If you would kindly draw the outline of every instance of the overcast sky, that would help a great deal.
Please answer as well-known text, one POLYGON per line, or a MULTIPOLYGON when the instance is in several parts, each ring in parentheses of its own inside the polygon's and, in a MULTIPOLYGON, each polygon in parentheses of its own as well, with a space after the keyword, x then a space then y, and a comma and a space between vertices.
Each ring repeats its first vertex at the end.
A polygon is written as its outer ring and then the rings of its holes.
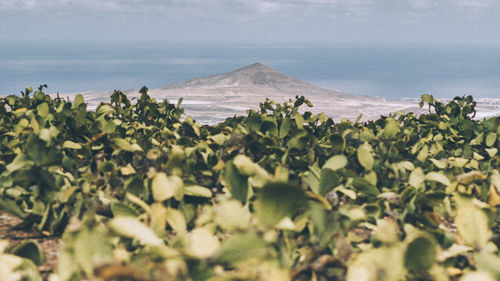
POLYGON ((368 43, 467 44, 500 45, 500 1, 493 0, 288 0, 90 0, 0 0, 0 42, 63 42, 67 41, 88 42, 131 42, 136 41, 182 43, 197 43, 204 42, 285 44, 292 43, 330 44, 343 43, 368 43))

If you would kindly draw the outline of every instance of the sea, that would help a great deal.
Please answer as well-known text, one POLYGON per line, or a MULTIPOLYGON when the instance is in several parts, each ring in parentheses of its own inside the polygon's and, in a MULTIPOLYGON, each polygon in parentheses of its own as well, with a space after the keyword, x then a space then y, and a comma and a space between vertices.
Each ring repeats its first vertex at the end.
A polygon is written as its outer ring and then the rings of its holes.
POLYGON ((261 62, 283 73, 319 86, 353 94, 393 99, 408 98, 419 98, 424 92, 440 98, 452 98, 456 96, 472 95, 477 98, 500 98, 500 46, 398 45, 363 45, 357 44, 327 45, 298 44, 284 45, 273 45, 243 44, 239 45, 219 44, 118 43, 57 43, 8 43, 0 44, 0 94, 18 94, 25 88, 48 84, 47 92, 75 93, 80 92, 136 89, 142 87, 157 88, 188 79, 218 74, 234 70, 256 62, 261 62))

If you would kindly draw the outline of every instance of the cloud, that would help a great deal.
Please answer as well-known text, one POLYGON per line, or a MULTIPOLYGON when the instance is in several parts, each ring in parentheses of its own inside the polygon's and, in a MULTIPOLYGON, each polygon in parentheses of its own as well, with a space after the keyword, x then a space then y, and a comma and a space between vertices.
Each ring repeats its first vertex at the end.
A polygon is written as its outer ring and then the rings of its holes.
POLYGON ((224 9, 230 10, 235 9, 240 11, 255 12, 275 12, 283 10, 310 8, 322 9, 326 7, 331 8, 336 8, 356 6, 362 6, 372 4, 374 0, 274 0, 214 0, 210 1, 204 0, 169 0, 165 1, 155 0, 0 0, 0 10, 24 10, 43 9, 66 8, 83 8, 95 10, 115 10, 119 11, 128 10, 184 10, 197 10, 209 12, 216 10, 220 12, 224 9))
POLYGON ((271 12, 279 10, 282 6, 280 3, 269 1, 246 1, 246 4, 250 7, 259 12, 271 12))
POLYGON ((458 6, 468 7, 479 8, 485 8, 497 6, 497 7, 500 6, 497 0, 451 0, 451 3, 453 3, 458 6))
POLYGON ((132 2, 130 1, 106 0, 37 0, 0 0, 0 10, 36 10, 67 8, 83 8, 101 10, 115 10, 120 9, 123 3, 119 2, 132 2))
POLYGON ((425 10, 439 8, 443 9, 459 7, 460 8, 483 8, 500 7, 500 2, 496 0, 408 0, 408 3, 411 8, 419 10, 425 10))
POLYGON ((482 14, 491 7, 500 9, 500 1, 494 0, 410 0, 406 1, 394 0, 377 1, 373 0, 0 0, 0 11, 11 10, 30 10, 35 11, 58 10, 82 13, 83 11, 115 13, 132 13, 144 16, 155 16, 159 15, 173 19, 198 19, 244 21, 251 20, 274 20, 290 22, 301 22, 299 21, 342 19, 349 21, 360 21, 367 22, 371 20, 393 18, 399 15, 403 18, 409 15, 418 21, 422 17, 432 14, 438 17, 451 11, 460 15, 478 13, 482 14))
POLYGON ((431 0, 409 0, 409 4, 411 8, 419 10, 424 10, 436 7, 437 5, 437 1, 431 0))

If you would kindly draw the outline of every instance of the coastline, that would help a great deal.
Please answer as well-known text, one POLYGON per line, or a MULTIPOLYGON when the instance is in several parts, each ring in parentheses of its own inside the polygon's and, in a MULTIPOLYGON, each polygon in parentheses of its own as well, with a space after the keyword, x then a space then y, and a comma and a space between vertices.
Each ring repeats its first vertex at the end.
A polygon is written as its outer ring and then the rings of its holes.
MULTIPOLYGON (((181 97, 183 99, 181 105, 185 110, 185 116, 189 115, 202 124, 214 124, 222 121, 229 117, 235 116, 246 115, 247 110, 253 109, 257 111, 259 104, 269 98, 279 104, 294 98, 293 94, 285 95, 281 92, 273 91, 269 89, 260 89, 256 87, 253 91, 231 88, 223 89, 219 88, 203 89, 154 89, 149 91, 149 95, 157 100, 167 100, 175 105, 181 97)), ((361 121, 368 121, 400 111, 407 113, 412 112, 419 114, 427 112, 427 108, 419 108, 418 104, 420 99, 415 98, 393 99, 364 97, 342 98, 314 95, 308 96, 305 92, 304 96, 312 102, 313 107, 302 106, 302 110, 318 114, 323 113, 331 118, 336 122, 346 119, 353 121, 362 113, 361 121)), ((481 119, 500 115, 500 98, 478 98, 477 102, 475 119, 481 119)), ((86 92, 82 93, 89 109, 93 110, 102 102, 108 102, 112 91, 107 92, 86 92)), ((138 98, 140 94, 137 90, 124 91, 130 99, 138 98)), ((58 93, 62 97, 66 97, 72 100, 78 93, 58 93)), ((444 103, 452 99, 438 99, 444 103)))

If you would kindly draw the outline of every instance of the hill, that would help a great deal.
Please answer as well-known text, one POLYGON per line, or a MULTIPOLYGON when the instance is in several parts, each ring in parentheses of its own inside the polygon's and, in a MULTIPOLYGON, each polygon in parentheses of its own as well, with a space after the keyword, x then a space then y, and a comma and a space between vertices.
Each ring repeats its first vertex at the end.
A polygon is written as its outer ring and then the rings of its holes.
POLYGON ((200 78, 197 78, 175 83, 162 88, 163 90, 172 89, 199 89, 201 90, 209 88, 235 88, 240 91, 246 91, 250 93, 256 88, 279 91, 286 95, 294 94, 301 95, 324 95, 348 98, 355 96, 336 91, 319 87, 289 76, 274 69, 262 63, 255 63, 227 73, 200 78))
MULTIPOLYGON (((186 113, 205 123, 215 123, 231 116, 244 114, 250 108, 257 108, 259 103, 268 98, 281 103, 297 96, 306 96, 315 107, 308 109, 317 114, 322 112, 338 121, 342 118, 355 119, 363 113, 363 120, 374 119, 381 115, 400 110, 407 111, 415 104, 402 101, 392 101, 344 93, 340 91, 322 88, 303 81, 278 71, 262 63, 255 63, 239 69, 225 73, 206 77, 191 79, 171 84, 158 89, 151 90, 151 95, 158 99, 166 99, 174 101, 182 97, 186 113)), ((127 91, 129 95, 137 94, 137 91, 127 91)))

